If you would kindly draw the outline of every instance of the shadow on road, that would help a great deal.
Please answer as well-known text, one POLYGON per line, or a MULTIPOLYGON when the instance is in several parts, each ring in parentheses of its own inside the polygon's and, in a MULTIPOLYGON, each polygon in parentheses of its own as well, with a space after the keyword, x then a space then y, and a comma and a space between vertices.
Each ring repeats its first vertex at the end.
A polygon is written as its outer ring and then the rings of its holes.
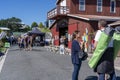
POLYGON ((32 49, 32 51, 38 51, 39 52, 44 50, 38 49, 32 49))
POLYGON ((17 51, 22 49, 11 49, 8 51, 17 51))
MULTIPOLYGON (((23 49, 12 49, 9 51, 24 51, 22 50, 26 51, 23 49)), ((36 51, 37 52, 42 51, 44 50, 37 49, 33 49, 30 51, 36 51)), ((30 50, 25 50, 28 51, 30 50)))
MULTIPOLYGON (((84 80, 98 80, 97 77, 98 76, 89 76, 84 80)), ((117 76, 117 80, 120 80, 120 76, 117 76)))
POLYGON ((97 76, 89 76, 84 80, 97 80, 97 76))

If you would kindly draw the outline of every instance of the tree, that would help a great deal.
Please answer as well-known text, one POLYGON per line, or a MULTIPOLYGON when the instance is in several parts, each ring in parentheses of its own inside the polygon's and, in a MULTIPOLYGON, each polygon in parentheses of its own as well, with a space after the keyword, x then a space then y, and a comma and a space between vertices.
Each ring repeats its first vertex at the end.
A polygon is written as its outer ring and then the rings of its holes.
POLYGON ((39 27, 40 28, 44 28, 44 26, 42 22, 40 22, 39 27))
POLYGON ((1 19, 0 22, 0 27, 7 27, 7 20, 3 19, 1 19))
POLYGON ((0 22, 0 26, 2 27, 6 27, 10 28, 11 31, 19 31, 19 28, 22 27, 22 23, 21 25, 22 20, 18 18, 14 17, 6 19, 1 19, 0 22))
POLYGON ((33 22, 31 26, 31 28, 36 27, 38 27, 38 24, 35 22, 33 22))
POLYGON ((19 22, 17 23, 22 22, 22 20, 18 18, 14 17, 10 18, 8 18, 7 21, 11 22, 15 23, 13 22, 19 22))
POLYGON ((30 26, 26 25, 25 30, 24 28, 24 32, 30 31, 31 30, 30 26))

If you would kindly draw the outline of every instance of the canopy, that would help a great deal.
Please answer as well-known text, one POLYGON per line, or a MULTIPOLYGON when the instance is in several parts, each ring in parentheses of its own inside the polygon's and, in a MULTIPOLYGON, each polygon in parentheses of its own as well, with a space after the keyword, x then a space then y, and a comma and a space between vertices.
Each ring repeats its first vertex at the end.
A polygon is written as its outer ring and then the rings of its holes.
POLYGON ((11 30, 9 28, 5 27, 0 27, 1 30, 11 30))
POLYGON ((42 36, 46 34, 42 32, 36 27, 31 30, 33 31, 29 31, 28 34, 31 35, 33 34, 42 36))

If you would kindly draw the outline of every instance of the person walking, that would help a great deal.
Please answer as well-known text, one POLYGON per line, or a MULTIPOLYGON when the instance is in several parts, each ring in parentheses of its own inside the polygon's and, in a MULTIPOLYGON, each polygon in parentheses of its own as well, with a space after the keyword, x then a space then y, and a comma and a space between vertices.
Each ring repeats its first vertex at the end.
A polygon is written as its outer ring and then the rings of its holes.
POLYGON ((21 47, 21 37, 18 37, 18 41, 17 39, 19 50, 21 47))
POLYGON ((25 38, 24 42, 25 46, 25 49, 27 52, 28 48, 28 34, 25 38))
MULTIPOLYGON (((108 46, 107 47, 107 48, 104 52, 102 56, 98 62, 96 67, 95 67, 94 71, 98 73, 98 80, 107 80, 105 76, 106 76, 107 73, 110 77, 110 80, 116 80, 116 78, 114 66, 114 60, 113 55, 114 57, 113 43, 113 39, 110 40, 112 41, 110 41, 108 46)), ((106 26, 107 26, 107 22, 105 20, 101 20, 98 22, 98 26, 99 30, 97 32, 94 41, 95 39, 94 48, 96 48, 99 40, 102 32, 104 31, 106 26)))
POLYGON ((72 75, 72 80, 78 80, 79 71, 81 66, 82 62, 81 58, 79 58, 79 53, 81 50, 79 42, 80 35, 80 31, 75 31, 72 36, 72 41, 71 52, 71 56, 72 62, 74 69, 72 75))
POLYGON ((32 49, 33 37, 31 36, 29 36, 28 43, 29 50, 31 51, 32 49))

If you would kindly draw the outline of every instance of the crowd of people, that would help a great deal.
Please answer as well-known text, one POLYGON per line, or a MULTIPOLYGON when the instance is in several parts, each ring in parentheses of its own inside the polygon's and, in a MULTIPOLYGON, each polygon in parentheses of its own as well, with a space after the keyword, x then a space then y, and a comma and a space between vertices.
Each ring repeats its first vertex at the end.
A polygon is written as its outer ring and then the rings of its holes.
POLYGON ((25 50, 30 50, 31 52, 33 43, 33 37, 28 35, 26 36, 22 36, 18 37, 18 45, 19 49, 23 49, 22 48, 25 50))

